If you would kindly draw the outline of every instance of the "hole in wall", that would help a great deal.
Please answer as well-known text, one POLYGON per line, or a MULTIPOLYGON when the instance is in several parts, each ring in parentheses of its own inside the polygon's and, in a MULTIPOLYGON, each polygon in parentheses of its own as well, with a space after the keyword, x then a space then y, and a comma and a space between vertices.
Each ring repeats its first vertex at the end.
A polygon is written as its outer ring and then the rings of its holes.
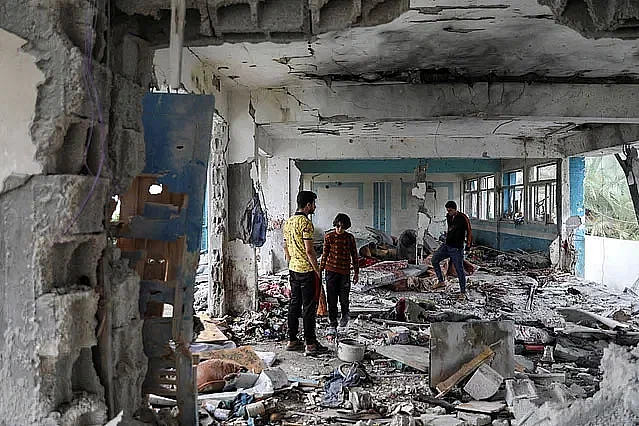
POLYGON ((177 144, 176 149, 180 150, 184 149, 184 145, 178 145, 177 144))
POLYGON ((148 192, 152 195, 158 195, 162 193, 163 191, 163 185, 161 184, 152 184, 149 188, 148 192))
POLYGON ((119 196, 120 195, 113 195, 115 196, 111 197, 111 202, 110 207, 111 209, 110 222, 114 223, 118 223, 120 221, 121 209, 121 200, 119 196))

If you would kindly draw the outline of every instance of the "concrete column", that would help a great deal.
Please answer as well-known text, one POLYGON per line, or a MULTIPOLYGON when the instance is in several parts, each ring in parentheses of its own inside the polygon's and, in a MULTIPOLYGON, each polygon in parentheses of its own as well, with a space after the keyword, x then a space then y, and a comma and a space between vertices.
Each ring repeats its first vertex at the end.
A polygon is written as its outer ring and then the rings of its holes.
POLYGON ((224 304, 226 312, 237 313, 257 309, 257 263, 255 247, 249 244, 243 219, 247 208, 255 193, 255 183, 258 179, 256 162, 257 154, 257 146, 255 138, 256 130, 255 122, 249 112, 251 101, 250 93, 246 91, 234 91, 229 94, 229 139, 228 162, 228 226, 224 251, 224 304))
POLYGON ((571 157, 568 162, 569 166, 570 198, 570 214, 573 219, 569 222, 576 224, 578 217, 581 225, 574 230, 573 242, 576 255, 575 272, 577 276, 583 277, 585 270, 585 229, 583 224, 585 219, 584 198, 585 157, 571 157))
POLYGON ((123 27, 107 29, 107 11, 88 7, 88 3, 43 8, 33 2, 7 0, 0 15, 0 75, 12 69, 1 85, 11 112, 0 125, 0 254, 0 275, 7 280, 2 283, 4 304, 0 311, 0 329, 5 330, 5 343, 0 354, 0 419, 11 419, 10 424, 69 425, 81 418, 102 425, 113 412, 123 411, 127 417, 142 407, 141 386, 146 370, 138 308, 139 280, 107 242, 106 224, 111 196, 124 190, 144 166, 144 145, 140 101, 148 87, 151 52, 145 41, 132 38, 129 23, 122 22, 123 27), (11 99, 19 86, 21 95, 11 99), (92 356, 97 345, 98 357, 92 356))
POLYGON ((289 200, 290 196, 289 179, 289 159, 285 157, 274 157, 272 158, 263 158, 263 166, 261 176, 261 185, 264 191, 264 196, 268 213, 268 224, 267 241, 263 247, 259 250, 261 269, 268 273, 273 273, 288 268, 284 256, 282 226, 284 221, 289 217, 290 213, 289 200))

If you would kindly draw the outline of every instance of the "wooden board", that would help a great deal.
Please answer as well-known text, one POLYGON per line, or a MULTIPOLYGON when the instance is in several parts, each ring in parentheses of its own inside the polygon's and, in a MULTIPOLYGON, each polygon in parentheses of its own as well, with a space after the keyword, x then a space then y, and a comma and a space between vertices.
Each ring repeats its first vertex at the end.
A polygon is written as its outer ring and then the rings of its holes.
POLYGON ((423 372, 428 372, 430 359, 428 347, 409 345, 391 345, 389 346, 380 346, 375 348, 375 351, 382 356, 395 360, 423 372))
POLYGON ((440 393, 436 396, 440 398, 452 389, 457 384, 490 358, 494 353, 492 349, 486 348, 478 355, 470 361, 464 364, 460 369, 447 379, 437 384, 436 388, 440 393))
POLYGON ((209 316, 205 314, 198 314, 199 317, 204 327, 204 331, 200 332, 196 341, 198 343, 209 343, 224 342, 228 340, 227 338, 219 329, 209 316))
POLYGON ((491 366, 501 375, 506 378, 512 377, 515 368, 514 355, 514 323, 510 321, 474 321, 470 322, 444 322, 432 323, 430 329, 430 383, 433 387, 453 375, 460 367, 480 354, 485 347, 491 347, 495 353, 491 366))

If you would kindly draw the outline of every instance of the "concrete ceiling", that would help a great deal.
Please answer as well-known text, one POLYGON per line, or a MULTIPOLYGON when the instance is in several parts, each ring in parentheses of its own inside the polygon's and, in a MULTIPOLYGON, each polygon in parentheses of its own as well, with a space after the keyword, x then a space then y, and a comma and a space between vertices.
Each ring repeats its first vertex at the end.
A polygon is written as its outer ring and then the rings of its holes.
POLYGON ((319 125, 315 123, 273 123, 260 126, 268 136, 277 139, 302 140, 313 140, 319 135, 325 135, 335 140, 357 137, 368 138, 417 138, 436 137, 477 138, 492 134, 496 137, 529 138, 541 138, 567 130, 575 127, 571 124, 549 121, 538 121, 487 119, 447 119, 439 121, 424 121, 362 122, 328 123, 319 125))
POLYGON ((639 80, 639 46, 636 41, 605 38, 594 40, 585 38, 575 31, 556 22, 549 8, 528 0, 501 1, 493 0, 413 0, 408 11, 390 23, 371 27, 359 27, 323 34, 308 42, 294 42, 287 44, 263 43, 243 43, 190 48, 200 59, 211 64, 219 75, 228 77, 238 87, 274 87, 299 84, 324 84, 342 80, 369 82, 378 81, 403 81, 415 83, 448 80, 516 79, 605 80, 639 80))

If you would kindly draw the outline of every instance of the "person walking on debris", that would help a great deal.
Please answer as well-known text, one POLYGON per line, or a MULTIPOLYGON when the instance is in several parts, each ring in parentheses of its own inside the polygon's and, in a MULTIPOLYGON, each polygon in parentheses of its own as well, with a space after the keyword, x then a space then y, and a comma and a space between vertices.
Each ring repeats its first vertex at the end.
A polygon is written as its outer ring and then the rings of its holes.
POLYGON ((448 227, 445 244, 441 245, 432 257, 432 265, 437 276, 438 282, 431 288, 434 289, 445 287, 446 283, 441 269, 440 262, 445 259, 450 258, 453 264, 459 280, 460 289, 459 300, 466 300, 466 282, 465 271, 463 266, 464 258, 464 241, 468 249, 472 244, 472 232, 469 218, 463 213, 457 211, 457 204, 453 201, 448 201, 445 205, 447 212, 446 219, 448 227))
POLYGON ((325 353, 329 350, 320 344, 316 337, 316 315, 321 289, 320 272, 313 244, 314 227, 307 215, 315 213, 317 195, 310 191, 300 191, 297 196, 297 212, 288 219, 283 226, 284 242, 284 250, 289 269, 289 278, 291 289, 291 295, 288 313, 288 329, 289 341, 286 349, 290 351, 302 351, 306 349, 306 354, 311 355, 325 353), (301 314, 303 321, 303 325, 306 347, 298 338, 299 318, 301 314))
POLYGON ((354 236, 345 230, 351 228, 351 221, 348 215, 339 212, 333 222, 334 230, 325 235, 322 255, 320 265, 320 272, 325 272, 327 302, 328 306, 329 325, 328 336, 336 335, 338 324, 338 299, 341 307, 341 317, 339 323, 339 327, 342 332, 348 327, 349 317, 350 270, 352 263, 354 271, 353 283, 358 283, 359 268, 357 248, 354 236))

